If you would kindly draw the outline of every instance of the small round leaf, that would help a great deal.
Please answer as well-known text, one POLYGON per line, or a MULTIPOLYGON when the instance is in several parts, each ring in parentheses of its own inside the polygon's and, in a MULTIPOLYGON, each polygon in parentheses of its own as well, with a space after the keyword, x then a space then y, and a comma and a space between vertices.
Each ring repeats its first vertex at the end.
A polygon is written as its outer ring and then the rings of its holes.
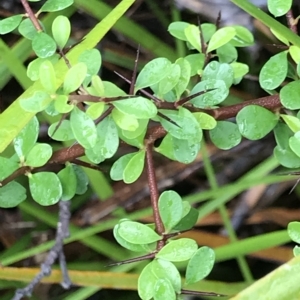
POLYGON ((158 201, 158 205, 159 211, 161 218, 166 230, 166 232, 169 232, 181 219, 183 208, 182 204, 182 200, 178 193, 174 191, 164 191, 160 196, 158 201))
POLYGON ((43 32, 37 32, 37 33, 33 38, 32 43, 32 47, 37 56, 41 58, 44 58, 52 56, 55 53, 56 49, 56 44, 52 37, 51 37, 47 34, 43 32))
POLYGON ((287 55, 287 51, 283 51, 271 57, 265 64, 262 68, 259 75, 259 81, 262 88, 268 90, 272 90, 280 86, 281 83, 283 82, 287 75, 288 67, 287 55))
POLYGON ((172 286, 171 282, 167 279, 165 279, 161 278, 157 280, 154 287, 154 299, 157 300, 167 300, 165 299, 172 300, 176 300, 176 295, 173 287, 172 286))
POLYGON ((67 95, 77 90, 83 82, 86 76, 87 72, 87 67, 85 63, 79 62, 68 70, 65 76, 63 87, 63 92, 67 95))
POLYGON ((58 122, 51 124, 51 125, 48 130, 48 135, 53 139, 59 141, 66 141, 73 140, 74 138, 73 132, 70 125, 70 121, 68 120, 63 120, 59 126, 56 131, 55 130, 57 126, 59 122, 58 122), (55 132, 55 134, 53 136, 54 130, 55 132))
POLYGON ((254 105, 250 105, 245 107, 237 114, 236 119, 237 124, 242 135, 247 138, 251 140, 258 140, 267 135, 276 125, 278 121, 278 116, 266 109, 260 106, 254 105))
POLYGON ((236 31, 235 28, 231 27, 225 27, 216 31, 211 38, 208 45, 207 52, 210 52, 224 45, 234 38, 233 37, 236 35, 236 31))
POLYGON ((123 173, 123 179, 125 183, 129 184, 134 182, 139 178, 142 173, 143 169, 144 169, 145 157, 146 152, 144 150, 140 150, 142 151, 137 152, 130 160, 126 166, 123 173))
POLYGON ((61 183, 62 187, 62 193, 61 200, 65 201, 67 200, 71 200, 74 196, 76 192, 77 181, 76 174, 71 164, 67 164, 65 168, 60 171, 57 175, 61 183))
POLYGON ((280 100, 283 106, 289 109, 293 110, 300 109, 300 100, 299 102, 300 96, 300 80, 296 80, 296 81, 291 82, 283 87, 280 91, 280 100))
POLYGON ((36 91, 31 97, 27 98, 20 99, 20 106, 25 110, 29 112, 33 112, 36 113, 42 111, 47 108, 47 107, 50 103, 52 100, 51 95, 48 93, 44 91, 36 91))
POLYGON ((32 148, 36 142, 38 137, 39 131, 39 124, 38 120, 36 116, 34 116, 20 132, 15 138, 13 142, 14 146, 14 148, 19 158, 26 156, 32 148))
POLYGON ((62 187, 60 181, 58 177, 55 173, 47 172, 38 172, 40 173, 30 174, 29 177, 29 185, 31 194, 34 200, 38 203, 44 206, 52 205, 57 203, 60 199, 62 195, 62 187))
POLYGON ((54 20, 52 24, 52 34, 55 41, 60 49, 63 49, 65 46, 70 36, 71 28, 70 22, 68 18, 66 16, 60 15, 54 19, 54 20))
POLYGON ((143 300, 149 300, 153 298, 154 294, 154 290, 155 284, 157 280, 157 277, 153 274, 151 266, 152 262, 148 264, 147 264, 142 271, 138 279, 138 291, 139 297, 143 300))
POLYGON ((16 181, 12 181, 10 182, 4 186, 0 187, 0 207, 3 208, 10 208, 18 206, 18 205, 26 199, 26 189, 16 181))
POLYGON ((129 221, 124 221, 119 224, 118 232, 121 237, 130 243, 137 244, 149 244, 157 241, 161 239, 161 237, 152 229, 146 225, 137 222, 129 221))
POLYGON ((16 15, 6 18, 2 19, 0 22, 0 34, 4 35, 12 31, 18 27, 22 20, 23 16, 23 15, 19 14, 21 15, 16 15))
POLYGON ((47 0, 45 4, 41 7, 40 12, 53 12, 62 10, 72 5, 74 1, 75 0, 63 0, 65 1, 59 0, 47 0))
POLYGON ((156 254, 156 258, 159 258, 174 262, 186 261, 187 260, 191 258, 197 250, 198 247, 196 242, 194 240, 186 238, 182 238, 180 239, 171 241, 166 245, 156 254))
POLYGON ((290 222, 288 225, 288 233, 291 239, 295 242, 299 244, 300 244, 300 222, 296 222, 290 222))
POLYGON ((195 254, 193 256, 188 263, 188 265, 186 271, 186 280, 185 284, 187 285, 201 280, 207 276, 211 271, 213 267, 215 259, 215 255, 214 251, 210 248, 205 246, 200 248, 199 248, 195 254))
POLYGON ((75 106, 71 113, 70 120, 71 127, 74 135, 79 144, 81 144, 84 148, 89 149, 95 146, 97 139, 97 130, 95 125, 93 121, 87 114, 76 107, 75 106))
POLYGON ((130 160, 134 157, 136 153, 130 153, 121 157, 116 161, 114 163, 110 171, 110 175, 111 179, 116 181, 124 179, 123 178, 123 176, 124 170, 130 160))
POLYGON ((55 73, 53 65, 49 60, 46 60, 42 62, 39 69, 39 77, 42 85, 49 94, 55 93, 57 87, 56 86, 56 80, 55 73))
POLYGON ((52 148, 49 144, 45 144, 39 143, 34 145, 27 155, 25 160, 26 164, 27 165, 31 167, 40 167, 46 164, 46 163, 50 158, 52 155, 52 148))
POLYGON ((225 121, 218 121, 216 127, 209 131, 209 133, 211 140, 219 149, 226 150, 233 148, 241 142, 242 137, 240 133, 237 125, 231 122, 225 121))

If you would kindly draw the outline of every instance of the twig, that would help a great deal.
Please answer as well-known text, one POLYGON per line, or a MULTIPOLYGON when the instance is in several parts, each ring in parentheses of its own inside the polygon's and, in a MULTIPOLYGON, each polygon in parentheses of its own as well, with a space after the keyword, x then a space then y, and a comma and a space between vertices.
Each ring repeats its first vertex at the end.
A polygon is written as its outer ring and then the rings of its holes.
POLYGON ((31 21, 38 32, 42 32, 43 30, 37 18, 33 12, 30 6, 29 5, 27 0, 21 0, 21 2, 23 6, 26 13, 31 21))
MULTIPOLYGON (((154 165, 153 158, 153 144, 151 143, 147 143, 146 146, 146 155, 147 175, 149 188, 150 192, 151 204, 153 211, 154 220, 156 228, 156 230, 159 235, 163 235, 165 229, 159 213, 158 204, 159 195, 158 191, 157 180, 156 178, 154 165)), ((157 243, 157 251, 158 251, 164 246, 165 242, 166 241, 162 240, 157 243)))
POLYGON ((31 282, 24 288, 16 290, 16 292, 12 300, 20 300, 26 296, 31 296, 32 293, 35 286, 40 282, 42 278, 51 275, 51 268, 57 258, 59 259, 59 261, 63 277, 63 279, 61 283, 62 287, 66 289, 70 288, 71 284, 67 270, 65 258, 63 251, 63 240, 69 236, 69 231, 70 209, 70 201, 59 201, 59 220, 57 226, 56 236, 54 245, 49 252, 45 261, 41 266, 41 270, 31 282))
POLYGON ((292 10, 290 9, 286 14, 287 22, 290 29, 292 31, 296 34, 298 35, 297 24, 297 23, 294 18, 292 10))

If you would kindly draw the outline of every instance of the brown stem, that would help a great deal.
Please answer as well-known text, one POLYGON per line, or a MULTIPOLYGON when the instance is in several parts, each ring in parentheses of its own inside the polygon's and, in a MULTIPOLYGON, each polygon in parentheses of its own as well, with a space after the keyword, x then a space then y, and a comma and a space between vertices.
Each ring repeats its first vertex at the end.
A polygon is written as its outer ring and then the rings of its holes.
POLYGON ((292 31, 296 34, 298 35, 297 25, 297 21, 296 23, 295 21, 292 10, 290 9, 286 14, 287 22, 290 29, 292 31))
MULTIPOLYGON (((157 184, 153 159, 153 144, 151 143, 147 143, 146 146, 146 158, 147 172, 148 182, 150 193, 151 203, 153 211, 155 226, 156 224, 156 230, 159 235, 163 235, 163 234, 165 230, 159 213, 158 204, 159 194, 157 184)), ((162 240, 157 243, 157 251, 158 251, 164 246, 165 242, 165 241, 162 240)))
POLYGON ((136 81, 137 69, 139 57, 140 49, 140 45, 138 45, 137 53, 134 66, 132 77, 131 81, 130 86, 129 94, 132 95, 134 94, 135 83, 136 81))
POLYGON ((29 18, 38 32, 39 32, 43 31, 39 22, 28 3, 28 1, 26 0, 21 0, 21 2, 29 18))

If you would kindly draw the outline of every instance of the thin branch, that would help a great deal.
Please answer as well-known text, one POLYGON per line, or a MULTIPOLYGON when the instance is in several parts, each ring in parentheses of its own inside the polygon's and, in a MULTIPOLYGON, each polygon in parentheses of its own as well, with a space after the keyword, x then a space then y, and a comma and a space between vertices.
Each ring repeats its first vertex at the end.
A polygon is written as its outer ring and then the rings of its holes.
POLYGON ((45 261, 41 266, 41 270, 29 284, 24 288, 16 290, 16 292, 12 300, 20 300, 26 296, 31 296, 32 293, 35 286, 40 282, 42 278, 50 275, 52 270, 51 269, 57 258, 60 264, 63 276, 63 279, 61 283, 62 287, 66 289, 70 288, 71 284, 68 274, 66 265, 65 258, 63 251, 63 243, 64 239, 68 237, 69 233, 70 209, 70 201, 59 201, 59 220, 57 226, 56 236, 54 245, 49 252, 45 261))
POLYGON ((297 22, 294 17, 292 10, 290 9, 286 14, 287 22, 290 29, 292 31, 296 34, 298 35, 297 24, 297 22))
POLYGON ((38 32, 42 32, 43 30, 37 18, 33 12, 30 6, 29 5, 27 0, 21 0, 21 2, 23 6, 26 13, 33 24, 35 28, 38 32))
MULTIPOLYGON (((156 176, 155 173, 154 163, 153 158, 153 144, 150 143, 146 144, 146 157, 147 175, 151 201, 151 205, 153 210, 154 222, 155 222, 156 230, 159 235, 163 235, 165 229, 159 213, 158 204, 159 195, 156 176)), ((166 241, 162 240, 157 243, 157 251, 159 251, 165 244, 165 242, 166 241)))
POLYGON ((135 61, 134 68, 131 81, 130 86, 129 94, 132 95, 134 94, 135 83, 136 81, 137 69, 139 57, 140 49, 140 43, 138 46, 137 53, 135 61))

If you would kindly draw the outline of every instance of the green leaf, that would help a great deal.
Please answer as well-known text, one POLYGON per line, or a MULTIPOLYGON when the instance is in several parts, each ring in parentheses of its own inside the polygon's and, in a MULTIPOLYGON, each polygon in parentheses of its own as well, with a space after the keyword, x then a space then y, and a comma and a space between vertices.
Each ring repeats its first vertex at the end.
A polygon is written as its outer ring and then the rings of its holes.
POLYGON ((220 80, 224 81, 228 89, 231 85, 232 85, 234 77, 234 73, 232 68, 231 65, 224 63, 220 63, 216 61, 211 61, 205 68, 202 75, 202 79, 203 81, 208 80, 220 80))
POLYGON ((203 53, 199 53, 197 54, 191 54, 185 57, 184 59, 188 61, 191 67, 191 72, 190 76, 193 76, 197 74, 201 74, 204 66, 205 59, 205 55, 203 53))
POLYGON ((168 279, 163 279, 161 278, 156 281, 154 288, 154 300, 166 300, 164 299, 172 300, 176 300, 176 295, 171 283, 170 282, 168 279))
POLYGON ((231 66, 233 70, 234 75, 234 79, 233 83, 235 84, 239 84, 242 79, 249 71, 249 66, 245 64, 237 62, 233 62, 232 64, 231 62, 231 66))
POLYGON ((33 146, 33 147, 29 152, 26 157, 26 161, 25 159, 26 165, 27 165, 31 167, 40 167, 46 164, 49 159, 51 158, 52 154, 52 148, 49 144, 39 143, 38 143, 33 146))
POLYGON ((236 35, 236 31, 235 28, 231 27, 225 27, 216 31, 211 38, 208 45, 207 52, 211 52, 216 49, 224 45, 234 38, 233 37, 236 35))
POLYGON ((160 147, 155 148, 155 151, 163 155, 172 160, 176 160, 173 141, 173 137, 169 132, 163 139, 159 146, 160 147))
POLYGON ((125 114, 116 108, 114 108, 112 112, 112 117, 115 122, 119 128, 129 131, 134 131, 138 129, 139 124, 137 118, 130 116, 127 114, 125 114))
POLYGON ((233 26, 231 26, 235 29, 236 33, 232 40, 229 43, 235 47, 244 47, 253 45, 254 41, 254 39, 253 35, 250 30, 242 26, 237 25, 233 26))
POLYGON ((198 247, 196 242, 194 240, 186 238, 182 238, 177 240, 172 240, 166 245, 156 254, 156 258, 159 258, 170 261, 175 262, 185 261, 191 258, 197 250, 198 247))
POLYGON ((289 48, 289 52, 292 58, 296 64, 299 64, 300 60, 300 48, 296 46, 292 45, 289 48))
POLYGON ((219 104, 225 100, 229 93, 229 91, 227 87, 225 82, 222 80, 209 79, 211 80, 205 80, 198 83, 192 90, 190 94, 192 95, 202 91, 205 91, 209 89, 213 89, 213 90, 205 93, 192 99, 190 102, 196 107, 201 108, 210 108, 214 106, 219 104))
POLYGON ((290 222, 288 226, 288 233, 291 239, 296 243, 300 244, 300 222, 290 222))
POLYGON ((240 110, 236 117, 236 121, 240 131, 243 136, 251 140, 258 140, 267 135, 276 125, 278 121, 278 116, 266 109, 260 106, 254 105, 249 105, 240 110))
POLYGON ((73 168, 75 172, 76 178, 76 194, 81 195, 82 195, 86 192, 88 188, 89 180, 86 174, 82 169, 80 166, 74 165, 73 164, 73 168))
POLYGON ((33 147, 37 140, 39 132, 39 124, 38 120, 36 116, 34 116, 20 132, 13 141, 14 147, 15 150, 19 158, 25 157, 33 147))
POLYGON ((76 192, 77 186, 77 181, 76 174, 73 168, 72 164, 68 163, 65 168, 60 171, 57 175, 60 181, 62 188, 62 193, 61 200, 65 201, 67 200, 71 200, 74 196, 76 192))
POLYGON ((132 158, 134 157, 136 153, 130 153, 121 157, 117 160, 114 163, 110 171, 110 175, 111 179, 116 181, 121 180, 123 179, 123 175, 125 168, 131 159, 132 158))
POLYGON ((166 260, 160 259, 156 259, 151 263, 152 271, 158 279, 160 279, 165 278, 169 280, 175 292, 180 293, 181 287, 181 278, 180 274, 174 264, 166 260))
POLYGON ((119 235, 118 230, 120 225, 118 224, 116 224, 113 230, 113 233, 116 240, 121 246, 134 252, 145 252, 145 246, 140 244, 134 244, 129 242, 124 239, 119 235))
POLYGON ((163 79, 168 73, 169 68, 171 68, 171 63, 168 59, 164 58, 156 58, 146 64, 139 74, 136 81, 135 88, 135 92, 143 88, 151 86, 157 83, 163 79))
POLYGON ((203 23, 205 24, 201 24, 201 29, 203 36, 204 42, 207 43, 208 43, 208 42, 214 34, 216 32, 217 28, 215 24, 209 23, 203 23))
POLYGON ((119 138, 117 128, 114 122, 110 116, 100 122, 97 126, 97 131, 98 135, 96 143, 92 148, 86 150, 85 153, 92 162, 97 164, 103 161, 108 158, 111 158, 116 152, 118 148, 119 144, 119 138))
POLYGON ((40 12, 53 12, 62 10, 72 5, 74 1, 75 0, 63 0, 65 1, 59 0, 47 0, 45 4, 41 7, 40 12))
POLYGON ((48 131, 48 135, 53 139, 59 141, 66 141, 73 140, 74 138, 73 132, 70 125, 70 121, 68 120, 63 120, 56 131, 54 135, 53 134, 59 122, 54 123, 49 127, 48 131))
MULTIPOLYGON (((192 207, 190 207, 190 209, 186 215, 184 215, 180 222, 173 228, 173 230, 182 231, 191 229, 197 222, 199 214, 198 210, 192 207)), ((183 201, 183 205, 184 203, 186 201, 183 201)))
POLYGON ((201 280, 207 276, 211 271, 213 267, 215 259, 215 255, 214 251, 210 248, 205 246, 200 248, 199 248, 195 254, 193 256, 188 263, 186 271, 186 279, 185 284, 188 285, 196 282, 201 280))
POLYGON ((146 98, 140 96, 138 97, 130 98, 122 100, 114 101, 113 104, 118 110, 127 115, 138 119, 147 119, 155 117, 157 113, 157 109, 153 102, 149 100, 146 98))
MULTIPOLYGON (((289 148, 289 138, 293 136, 293 133, 291 129, 285 124, 281 122, 278 122, 278 123, 274 129, 274 134, 276 142, 280 148, 284 149, 289 148)), ((298 130, 294 131, 297 132, 297 131, 298 130)))
POLYGON ((44 91, 35 91, 33 95, 31 97, 20 99, 20 105, 25 111, 30 112, 36 113, 42 111, 46 109, 52 99, 50 94, 44 91))
MULTIPOLYGON (((122 134, 125 138, 130 139, 135 139, 141 136, 141 134, 143 138, 144 138, 147 128, 149 121, 148 119, 139 119, 137 120, 139 125, 137 129, 134 131, 132 131, 122 130, 122 134)), ((143 140, 145 139, 142 139, 142 143, 143 145, 143 140)), ((122 136, 121 138, 123 138, 122 136)))
MULTIPOLYGON (((37 33, 37 31, 32 22, 30 19, 31 18, 25 18, 20 24, 18 28, 19 33, 27 39, 32 40, 34 40, 33 39, 37 33)), ((42 25, 40 21, 39 20, 40 25, 42 25)))
POLYGON ((220 63, 231 63, 237 60, 238 56, 238 53, 236 49, 231 43, 228 43, 220 47, 216 50, 219 60, 220 63))
POLYGON ((187 28, 190 24, 186 22, 176 21, 178 22, 173 22, 169 25, 168 30, 171 35, 180 40, 187 41, 187 39, 185 33, 185 28, 187 28))
POLYGON ((200 39, 200 31, 198 26, 191 24, 184 29, 184 33, 186 37, 186 40, 192 45, 193 49, 195 49, 199 51, 201 53, 202 51, 200 39))
POLYGON ((49 60, 46 60, 42 62, 39 69, 39 78, 44 89, 50 94, 55 93, 56 89, 56 80, 55 73, 53 65, 49 60))
POLYGON ((138 291, 139 297, 143 300, 149 300, 153 298, 155 284, 157 280, 156 276, 153 274, 152 269, 152 262, 148 264, 147 264, 142 271, 138 279, 138 291))
POLYGON ((67 95, 77 90, 83 82, 86 76, 87 72, 87 67, 84 63, 80 62, 70 68, 67 72, 64 80, 63 89, 64 93, 67 95))
POLYGON ((287 75, 288 67, 287 55, 287 51, 283 51, 271 57, 265 64, 262 68, 259 75, 259 82, 262 88, 268 90, 272 90, 280 86, 280 85, 285 79, 287 75))
POLYGON ((70 118, 70 122, 73 133, 75 137, 79 144, 81 144, 85 149, 89 149, 95 146, 97 139, 97 130, 95 125, 92 119, 85 113, 75 106, 71 113, 70 118))
POLYGON ((20 15, 16 15, 6 18, 2 19, 0 22, 0 34, 4 35, 14 30, 18 27, 22 20, 23 16, 24 15, 18 14, 20 15))
POLYGON ((274 155, 280 164, 285 167, 290 168, 299 168, 300 166, 300 159, 289 147, 284 149, 279 147, 280 146, 276 146, 274 149, 274 155))
POLYGON ((27 68, 27 76, 33 81, 35 81, 39 79, 40 77, 40 67, 42 63, 46 61, 50 61, 53 65, 57 62, 59 58, 58 54, 54 54, 53 56, 46 58, 37 58, 29 63, 28 67, 27 68))
POLYGON ((58 177, 55 173, 49 172, 41 172, 37 173, 28 175, 29 179, 29 184, 30 190, 32 197, 35 201, 41 205, 46 206, 52 205, 57 203, 60 199, 62 195, 62 187, 60 181, 58 177))
POLYGON ((52 24, 52 34, 55 41, 57 45, 60 49, 62 49, 66 46, 67 42, 69 39, 71 31, 71 25, 69 20, 66 16, 60 15, 59 14, 54 20, 52 24))
POLYGON ((190 80, 191 74, 191 66, 189 62, 184 58, 180 58, 176 60, 175 64, 179 66, 180 68, 180 74, 174 89, 175 89, 176 97, 178 100, 180 97, 185 91, 186 90, 190 80))
POLYGON ((295 256, 299 256, 300 254, 300 247, 299 246, 295 246, 293 249, 293 255, 295 256))
POLYGON ((18 206, 18 205, 26 199, 26 190, 22 185, 15 181, 10 182, 4 186, 0 187, 0 207, 3 208, 10 208, 18 206))
POLYGON ((6 178, 19 168, 19 163, 15 160, 13 158, 9 158, 0 156, 0 181, 1 181, 6 178))
POLYGON ((142 151, 137 152, 130 160, 126 166, 123 173, 123 179, 125 183, 129 184, 135 182, 140 176, 141 175, 144 168, 145 158, 145 154, 146 154, 145 150, 140 150, 142 151))
MULTIPOLYGON (((78 62, 81 62, 85 64, 87 68, 87 72, 86 77, 82 84, 86 85, 89 84, 92 79, 92 75, 93 76, 97 75, 100 70, 101 65, 102 63, 102 59, 100 51, 97 49, 87 49, 81 53, 78 59, 78 62)), ((95 80, 94 82, 94 87, 95 85, 95 80)), ((98 76, 97 77, 100 79, 98 76)))
POLYGON ((89 106, 86 111, 86 114, 91 117, 91 119, 95 120, 101 116, 105 108, 105 104, 104 102, 100 102, 98 103, 94 103, 89 106))
POLYGON ((163 98, 163 94, 164 95, 171 91, 177 84, 180 77, 181 71, 180 66, 177 64, 172 64, 168 70, 168 72, 164 78, 157 84, 158 88, 157 90, 153 89, 153 86, 151 87, 155 92, 159 98, 163 98))
POLYGON ((164 225, 166 232, 170 232, 170 231, 181 219, 183 208, 182 204, 182 200, 178 193, 174 191, 164 191, 160 196, 158 201, 158 205, 160 216, 164 225))
POLYGON ((300 80, 296 80, 296 81, 291 82, 283 87, 280 91, 280 100, 283 106, 289 109, 293 110, 300 109, 300 100, 299 102, 300 96, 300 80))
POLYGON ((217 126, 213 129, 209 131, 209 133, 211 140, 219 149, 226 150, 233 148, 241 142, 242 137, 240 133, 237 125, 231 122, 225 121, 217 121, 217 126))
POLYGON ((299 131, 300 131, 300 119, 294 116, 282 114, 280 116, 285 122, 290 129, 295 133, 299 131))
POLYGON ((129 221, 124 221, 120 223, 119 222, 118 232, 121 237, 130 243, 135 244, 147 244, 155 242, 161 239, 161 237, 152 229, 146 225, 137 222, 129 221))
POLYGON ((87 88, 87 89, 91 95, 98 96, 102 97, 104 94, 104 84, 100 77, 97 75, 93 75, 91 79, 91 86, 87 88))
MULTIPOLYGON (((178 139, 172 136, 172 139, 174 154, 175 159, 180 162, 186 164, 188 164, 194 161, 197 156, 201 146, 200 142, 196 139, 188 140, 178 139)), ((198 137, 202 138, 202 131, 198 137)))
POLYGON ((56 49, 56 44, 52 37, 51 37, 47 34, 43 32, 37 32, 33 38, 32 43, 32 48, 38 57, 42 58, 46 58, 51 56, 55 53, 56 49))
POLYGON ((216 127, 217 125, 217 121, 211 116, 205 113, 201 112, 197 112, 192 114, 194 115, 194 116, 198 122, 201 128, 205 130, 210 130, 216 127))
POLYGON ((294 136, 290 137, 289 141, 289 145, 292 151, 299 157, 300 157, 300 131, 296 132, 294 136))
POLYGON ((54 102, 54 107, 56 111, 62 114, 68 113, 73 110, 74 106, 74 104, 69 104, 69 97, 66 95, 56 95, 54 102))
POLYGON ((178 111, 161 109, 160 112, 174 122, 164 119, 166 118, 159 117, 162 126, 173 136, 178 139, 189 139, 192 143, 201 141, 202 137, 202 132, 200 127, 197 121, 191 112, 185 108, 179 107, 178 111))
POLYGON ((268 0, 268 9, 272 15, 273 14, 276 17, 282 16, 284 15, 291 9, 292 5, 292 0, 268 0))

